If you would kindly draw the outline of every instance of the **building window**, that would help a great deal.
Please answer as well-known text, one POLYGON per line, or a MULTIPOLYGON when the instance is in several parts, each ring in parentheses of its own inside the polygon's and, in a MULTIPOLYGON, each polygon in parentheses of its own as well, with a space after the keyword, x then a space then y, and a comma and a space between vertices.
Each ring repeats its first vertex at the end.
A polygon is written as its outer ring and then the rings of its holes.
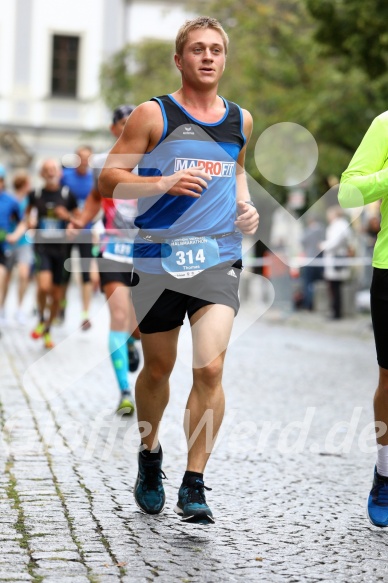
POLYGON ((52 74, 51 89, 52 96, 76 97, 77 93, 77 80, 79 49, 79 37, 72 36, 53 35, 53 42, 52 74))

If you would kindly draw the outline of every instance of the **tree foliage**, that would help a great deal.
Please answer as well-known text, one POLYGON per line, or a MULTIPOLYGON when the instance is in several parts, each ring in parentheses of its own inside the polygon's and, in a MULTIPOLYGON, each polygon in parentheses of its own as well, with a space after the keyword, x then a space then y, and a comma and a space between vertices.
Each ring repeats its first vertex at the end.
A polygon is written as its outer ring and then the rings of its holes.
POLYGON ((138 104, 149 99, 153 96, 171 92, 174 87, 178 87, 180 82, 173 59, 172 43, 158 40, 146 40, 136 45, 127 45, 102 65, 100 75, 101 94, 107 106, 111 109, 122 103, 133 103, 138 104))
POLYGON ((315 35, 316 40, 327 48, 327 55, 338 55, 342 57, 344 67, 349 68, 357 67, 363 70, 371 80, 385 75, 388 71, 388 32, 387 28, 388 16, 388 3, 384 0, 306 0, 308 8, 318 24, 315 35))
MULTIPOLYGON (((331 174, 341 174, 373 118, 386 109, 388 84, 387 63, 388 32, 385 31, 388 20, 388 3, 383 0, 272 0, 206 0, 200 4, 201 12, 218 18, 228 33, 231 40, 226 69, 220 88, 220 93, 250 111, 254 119, 254 130, 247 158, 247 168, 250 174, 265 184, 254 161, 254 147, 260 134, 271 125, 285 121, 299 123, 311 132, 319 145, 319 162, 316 175, 322 178, 331 174)), ((155 95, 172 91, 179 86, 180 80, 172 60, 174 43, 150 40, 135 46, 127 46, 103 66, 101 73, 102 95, 110 108, 122 102, 141 102, 155 95)), ((271 192, 283 197, 285 191, 272 185, 271 192)), ((189 7, 198 12, 197 2, 189 7)), ((322 186, 316 194, 324 192, 322 186)))

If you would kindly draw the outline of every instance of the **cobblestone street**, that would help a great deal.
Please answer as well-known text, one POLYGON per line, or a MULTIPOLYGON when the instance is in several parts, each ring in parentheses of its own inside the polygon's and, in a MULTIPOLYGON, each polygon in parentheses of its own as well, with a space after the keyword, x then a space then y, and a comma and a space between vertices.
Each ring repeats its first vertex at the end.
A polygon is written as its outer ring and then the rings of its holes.
POLYGON ((49 353, 29 337, 30 327, 5 327, 0 340, 1 416, 0 580, 54 583, 233 582, 275 582, 318 581, 371 582, 387 580, 386 542, 388 533, 371 526, 365 515, 365 501, 371 485, 375 453, 372 423, 372 396, 378 376, 373 341, 366 317, 357 322, 332 324, 294 319, 287 325, 262 318, 253 323, 249 305, 243 308, 235 323, 236 336, 227 355, 224 382, 228 408, 224 424, 206 473, 207 498, 217 522, 209 527, 182 524, 173 510, 185 464, 185 443, 182 425, 183 413, 191 381, 188 330, 183 331, 179 358, 171 382, 171 398, 161 430, 167 500, 164 513, 156 517, 141 514, 134 501, 132 491, 137 472, 136 449, 138 442, 136 419, 120 418, 113 413, 119 397, 107 349, 108 313, 101 294, 93 302, 91 331, 78 330, 79 290, 71 288, 71 312, 64 326, 52 329, 56 348, 49 353))

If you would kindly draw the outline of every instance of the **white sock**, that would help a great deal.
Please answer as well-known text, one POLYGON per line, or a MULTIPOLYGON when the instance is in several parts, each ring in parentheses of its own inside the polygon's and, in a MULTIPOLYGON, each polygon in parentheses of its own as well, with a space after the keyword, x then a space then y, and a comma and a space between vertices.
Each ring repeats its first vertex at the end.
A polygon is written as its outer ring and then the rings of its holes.
POLYGON ((376 465, 378 474, 382 475, 380 476, 388 477, 388 445, 386 446, 380 446, 377 453, 377 461, 376 465))

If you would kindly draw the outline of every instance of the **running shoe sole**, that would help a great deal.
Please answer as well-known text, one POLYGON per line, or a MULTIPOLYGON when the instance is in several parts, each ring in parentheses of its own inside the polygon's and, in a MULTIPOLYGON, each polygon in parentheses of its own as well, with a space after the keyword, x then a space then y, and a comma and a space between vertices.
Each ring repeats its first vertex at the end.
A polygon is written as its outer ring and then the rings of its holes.
POLYGON ((132 406, 133 407, 127 406, 123 407, 122 407, 116 410, 116 414, 118 414, 122 416, 131 416, 134 414, 135 410, 136 409, 132 406))
POLYGON ((215 524, 215 519, 211 516, 203 512, 199 512, 190 516, 184 516, 183 511, 177 504, 173 510, 181 517, 182 522, 193 524, 215 524))

